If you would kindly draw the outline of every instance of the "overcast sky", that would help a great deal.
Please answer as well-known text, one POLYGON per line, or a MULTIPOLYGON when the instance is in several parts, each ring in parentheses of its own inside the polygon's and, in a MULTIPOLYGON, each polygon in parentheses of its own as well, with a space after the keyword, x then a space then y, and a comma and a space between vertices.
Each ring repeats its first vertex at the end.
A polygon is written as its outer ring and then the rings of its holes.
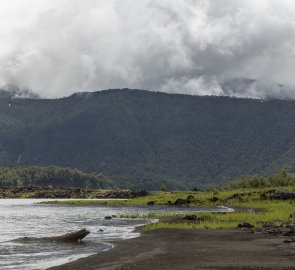
POLYGON ((204 95, 229 95, 251 97, 262 97, 295 98, 295 0, 289 0, 0 0, 0 86, 11 85, 29 88, 44 97, 60 97, 79 91, 90 91, 114 88, 135 88, 168 92, 204 95))

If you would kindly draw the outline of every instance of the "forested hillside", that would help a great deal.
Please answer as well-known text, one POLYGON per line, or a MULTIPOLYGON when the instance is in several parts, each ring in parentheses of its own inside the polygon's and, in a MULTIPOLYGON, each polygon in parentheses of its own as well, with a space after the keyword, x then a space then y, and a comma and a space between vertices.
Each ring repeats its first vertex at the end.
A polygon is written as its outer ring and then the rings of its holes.
POLYGON ((64 187, 87 188, 91 189, 94 188, 110 188, 114 186, 113 182, 102 174, 90 174, 84 173, 76 169, 53 167, 42 167, 32 166, 28 167, 24 166, 0 166, 0 188, 18 187, 39 186, 43 187, 52 186, 64 187))
POLYGON ((162 183, 171 188, 188 188, 226 183, 242 175, 269 174, 282 169, 293 172, 295 168, 295 101, 271 100, 267 101, 221 97, 205 97, 167 94, 161 93, 126 89, 124 90, 110 90, 92 93, 78 93, 66 98, 52 100, 38 99, 19 99, 4 95, 0 98, 0 164, 51 165, 78 168, 84 171, 101 173, 114 179, 119 186, 136 188, 159 189, 162 183))

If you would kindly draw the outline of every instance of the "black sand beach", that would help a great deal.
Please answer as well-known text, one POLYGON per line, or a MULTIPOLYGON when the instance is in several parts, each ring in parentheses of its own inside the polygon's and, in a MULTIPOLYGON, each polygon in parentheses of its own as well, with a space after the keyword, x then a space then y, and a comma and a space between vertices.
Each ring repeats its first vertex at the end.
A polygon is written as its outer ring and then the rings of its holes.
POLYGON ((64 270, 123 269, 151 269, 155 270, 157 269, 206 270, 279 270, 295 270, 295 243, 288 244, 282 242, 287 238, 260 233, 251 233, 243 231, 233 230, 178 230, 166 229, 144 233, 138 238, 122 241, 113 242, 115 248, 67 264, 51 268, 51 270, 64 270))

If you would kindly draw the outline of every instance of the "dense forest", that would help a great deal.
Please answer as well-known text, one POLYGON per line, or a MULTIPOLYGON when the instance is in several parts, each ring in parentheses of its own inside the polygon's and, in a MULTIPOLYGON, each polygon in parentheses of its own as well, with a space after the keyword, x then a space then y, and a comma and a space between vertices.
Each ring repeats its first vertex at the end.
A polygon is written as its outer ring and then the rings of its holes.
POLYGON ((21 166, 0 166, 0 188, 20 187, 37 186, 41 186, 45 187, 50 186, 66 187, 83 188, 89 189, 96 188, 110 188, 114 186, 113 182, 102 174, 90 174, 84 173, 76 169, 53 167, 55 166, 47 167, 41 167, 33 166, 29 167, 21 166))
POLYGON ((295 174, 291 174, 286 172, 287 171, 282 171, 270 176, 243 176, 238 179, 234 181, 229 185, 227 186, 229 189, 238 188, 247 188, 245 189, 253 188, 257 188, 276 187, 280 187, 295 186, 295 174))
POLYGON ((284 100, 262 100, 231 98, 227 97, 193 96, 124 89, 122 90, 111 90, 89 93, 77 93, 69 97, 58 99, 18 98, 14 96, 2 94, 0 98, 0 165, 22 165, 55 166, 77 168, 84 171, 101 173, 113 179, 118 187, 127 187, 139 189, 158 189, 162 186, 172 189, 190 189, 194 187, 205 187, 225 184, 243 175, 269 175, 280 170, 295 172, 295 102, 284 100))

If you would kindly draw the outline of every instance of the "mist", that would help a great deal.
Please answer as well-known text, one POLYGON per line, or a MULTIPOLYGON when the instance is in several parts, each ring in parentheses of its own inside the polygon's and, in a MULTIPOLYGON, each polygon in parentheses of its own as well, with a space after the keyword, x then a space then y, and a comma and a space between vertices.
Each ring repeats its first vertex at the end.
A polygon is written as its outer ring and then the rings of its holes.
POLYGON ((177 1, 169 0, 154 1, 150 0, 110 0, 106 1, 98 0, 0 0, 0 87, 11 85, 31 90, 43 97, 49 98, 67 96, 74 92, 93 91, 114 88, 133 88, 172 93, 181 93, 197 95, 222 95, 259 98, 295 98, 295 2, 291 0, 181 0, 177 1))

